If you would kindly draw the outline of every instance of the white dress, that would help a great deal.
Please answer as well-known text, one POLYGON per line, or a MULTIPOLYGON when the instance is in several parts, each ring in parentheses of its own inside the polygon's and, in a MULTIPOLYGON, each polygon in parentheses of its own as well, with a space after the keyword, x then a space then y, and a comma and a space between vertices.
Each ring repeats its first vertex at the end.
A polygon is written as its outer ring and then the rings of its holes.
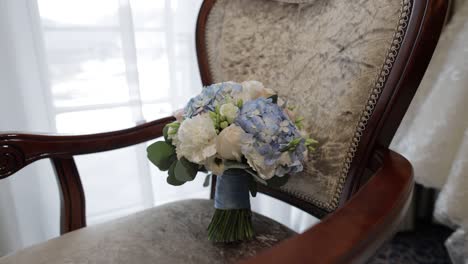
POLYGON ((416 181, 426 186, 442 189, 436 204, 435 216, 438 221, 455 228, 460 228, 445 242, 453 263, 468 263, 468 230, 468 1, 456 1, 454 16, 444 31, 428 70, 408 111, 392 143, 392 148, 401 153, 409 159, 414 167, 416 181))

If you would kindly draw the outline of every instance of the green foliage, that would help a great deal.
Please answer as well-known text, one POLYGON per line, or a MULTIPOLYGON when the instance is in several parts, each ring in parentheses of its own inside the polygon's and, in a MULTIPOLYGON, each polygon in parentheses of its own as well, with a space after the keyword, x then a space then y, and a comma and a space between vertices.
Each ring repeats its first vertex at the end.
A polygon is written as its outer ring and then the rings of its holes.
POLYGON ((230 124, 226 121, 222 121, 220 124, 220 129, 224 129, 228 127, 229 125, 230 124))
POLYGON ((176 160, 175 147, 170 144, 167 143, 162 141, 158 141, 148 146, 147 151, 147 155, 148 159, 162 171, 167 171, 174 161, 176 160))
POLYGON ((254 234, 252 222, 252 214, 250 209, 236 209, 226 210, 216 209, 210 224, 208 228, 208 236, 210 241, 226 243, 250 240, 254 238, 254 234))
POLYGON ((304 119, 303 117, 298 117, 294 122, 294 123, 298 129, 303 129, 304 127, 303 123, 304 119))
POLYGON ((318 143, 319 142, 311 138, 307 138, 305 142, 306 147, 310 150, 308 151, 315 151, 316 148, 315 148, 318 143))
POLYGON ((212 120, 217 134, 219 134, 220 130, 221 114, 220 116, 219 111, 217 112, 213 112, 211 111, 210 110, 209 115, 212 120))
POLYGON ((213 175, 213 174, 210 173, 206 175, 203 185, 203 187, 208 187, 210 185, 211 179, 213 175))
POLYGON ((294 139, 287 145, 287 146, 279 150, 282 152, 290 151, 294 151, 299 144, 300 144, 303 139, 304 138, 299 137, 294 139))
POLYGON ((209 111, 209 113, 208 111, 209 115, 215 125, 218 121, 218 116, 216 112, 209 111))
POLYGON ((245 171, 251 175, 255 180, 256 181, 264 185, 267 185, 267 182, 259 176, 258 175, 256 172, 251 169, 245 169, 245 171))
POLYGON ((244 163, 230 160, 226 160, 224 163, 224 166, 225 170, 232 169, 249 169, 250 167, 250 166, 244 163))
POLYGON ((172 144, 172 140, 168 137, 170 136, 172 137, 177 134, 179 128, 181 124, 180 122, 176 121, 166 125, 163 129, 163 134, 164 138, 167 143, 172 144))
POLYGON ((250 181, 249 182, 249 190, 251 193, 253 197, 255 197, 257 192, 257 184, 259 183, 268 186, 268 187, 277 188, 281 187, 286 184, 289 179, 290 175, 285 175, 281 177, 277 176, 275 176, 268 180, 266 180, 262 178, 252 169, 246 164, 233 162, 231 164, 227 163, 229 167, 229 169, 233 168, 242 169, 246 172, 252 176, 250 181))
POLYGON ((179 186, 183 184, 188 181, 192 181, 195 177, 199 170, 200 169, 204 169, 198 165, 191 162, 184 158, 178 160, 176 155, 175 148, 172 144, 162 141, 158 141, 150 145, 147 149, 147 153, 148 159, 162 171, 168 171, 167 182, 172 185, 179 186))
POLYGON ((164 125, 163 131, 163 135, 165 142, 170 143, 171 143, 171 141, 168 137, 168 133, 169 127, 167 124, 165 127, 164 125))
POLYGON ((198 171, 198 165, 193 163, 189 161, 185 158, 181 158, 181 159, 177 161, 174 172, 175 172, 175 176, 178 181, 183 182, 192 181, 195 177, 198 171))
POLYGON ((236 105, 240 110, 242 108, 243 104, 244 103, 242 99, 239 99, 236 104, 236 105))
POLYGON ((274 188, 278 188, 286 184, 289 179, 290 176, 287 174, 281 177, 275 176, 272 178, 266 181, 268 186, 274 188))
POLYGON ((253 197, 256 197, 257 193, 257 183, 253 177, 250 177, 248 185, 249 189, 250 192, 253 197))
POLYGON ((208 173, 208 170, 204 167, 206 166, 200 165, 198 165, 198 170, 199 172, 208 173))
POLYGON ((272 99, 272 102, 275 104, 277 104, 278 100, 278 95, 276 94, 271 96, 267 99, 272 99))
POLYGON ((168 184, 175 186, 179 186, 184 184, 185 182, 177 180, 177 177, 176 179, 174 170, 175 172, 176 162, 177 164, 176 160, 170 167, 168 171, 168 176, 166 180, 168 184))

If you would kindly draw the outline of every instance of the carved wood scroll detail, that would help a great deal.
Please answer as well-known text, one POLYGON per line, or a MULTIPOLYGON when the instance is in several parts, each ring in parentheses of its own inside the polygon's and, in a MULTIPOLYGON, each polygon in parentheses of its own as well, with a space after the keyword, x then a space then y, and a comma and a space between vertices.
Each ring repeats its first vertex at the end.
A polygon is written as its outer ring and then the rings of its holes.
POLYGON ((0 147, 0 179, 6 178, 16 172, 22 168, 28 164, 25 160, 25 156, 23 152, 18 148, 12 145, 8 144, 2 144, 0 147))

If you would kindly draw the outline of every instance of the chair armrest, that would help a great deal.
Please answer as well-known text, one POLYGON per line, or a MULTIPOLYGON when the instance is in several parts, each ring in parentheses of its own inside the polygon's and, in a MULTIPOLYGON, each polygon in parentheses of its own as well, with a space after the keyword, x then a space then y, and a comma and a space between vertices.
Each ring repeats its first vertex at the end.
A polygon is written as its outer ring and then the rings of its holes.
POLYGON ((413 184, 413 176, 411 164, 402 156, 390 150, 386 150, 384 156, 384 163, 382 168, 341 208, 304 233, 287 240, 268 250, 252 258, 248 259, 243 263, 358 263, 364 262, 373 255, 378 248, 392 235, 407 210, 411 197, 413 184))
POLYGON ((0 134, 0 179, 5 178, 16 172, 27 165, 37 160, 45 158, 67 158, 76 155, 94 153, 121 148, 137 144, 162 136, 162 131, 165 125, 175 120, 173 117, 167 117, 131 128, 117 131, 103 133, 71 136, 53 135, 41 135, 10 133, 11 134, 0 134))

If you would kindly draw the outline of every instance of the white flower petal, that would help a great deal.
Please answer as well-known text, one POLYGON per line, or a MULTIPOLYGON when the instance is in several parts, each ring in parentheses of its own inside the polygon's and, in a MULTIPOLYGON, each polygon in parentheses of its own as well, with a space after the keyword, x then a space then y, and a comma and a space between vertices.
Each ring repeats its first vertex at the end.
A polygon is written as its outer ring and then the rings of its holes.
POLYGON ((235 160, 240 161, 242 156, 241 151, 241 138, 246 134, 243 129, 238 126, 232 123, 230 126, 221 131, 221 132, 218 136, 216 143, 216 148, 221 158, 228 160, 235 160))
POLYGON ((189 119, 187 119, 182 122, 177 134, 176 149, 177 155, 179 159, 183 157, 187 158, 189 161, 200 164, 208 158, 216 154, 216 138, 217 136, 212 119, 206 114, 202 114, 189 119))

